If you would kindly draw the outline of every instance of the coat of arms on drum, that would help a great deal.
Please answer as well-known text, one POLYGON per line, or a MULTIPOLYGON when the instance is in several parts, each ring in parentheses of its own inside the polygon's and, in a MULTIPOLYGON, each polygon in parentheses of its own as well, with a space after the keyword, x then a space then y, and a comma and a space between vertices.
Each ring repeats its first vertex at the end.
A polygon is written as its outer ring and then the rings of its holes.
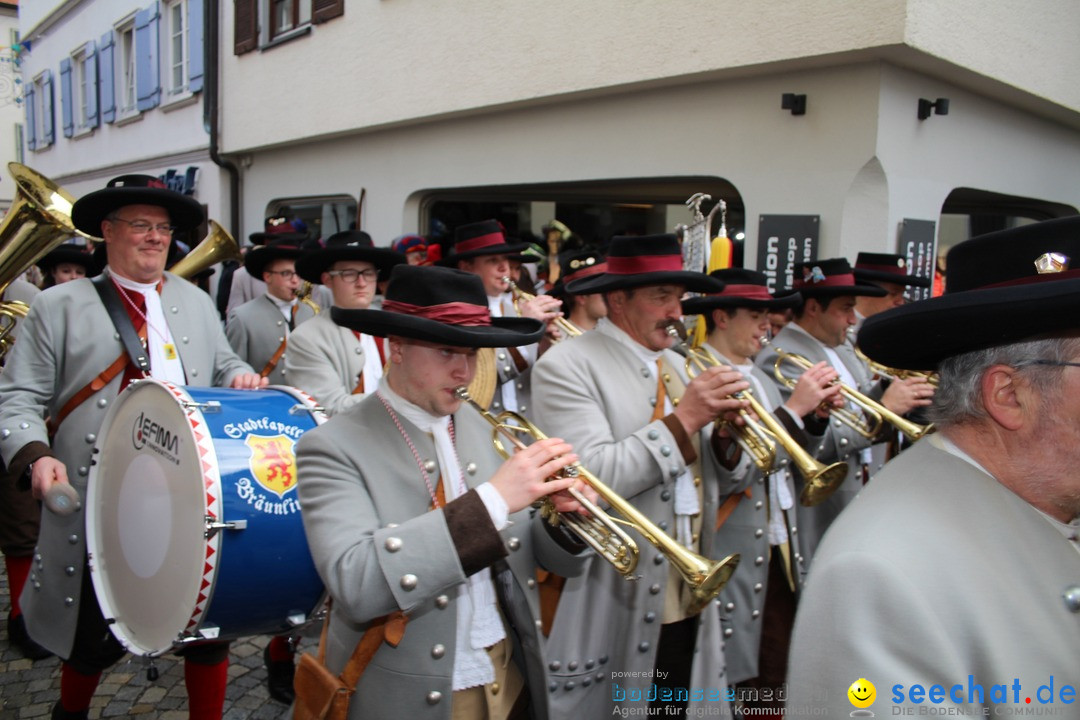
POLYGON ((249 434, 244 441, 251 451, 249 467, 254 478, 262 487, 282 498, 296 487, 297 466, 293 449, 295 444, 294 440, 284 435, 268 436, 249 434))

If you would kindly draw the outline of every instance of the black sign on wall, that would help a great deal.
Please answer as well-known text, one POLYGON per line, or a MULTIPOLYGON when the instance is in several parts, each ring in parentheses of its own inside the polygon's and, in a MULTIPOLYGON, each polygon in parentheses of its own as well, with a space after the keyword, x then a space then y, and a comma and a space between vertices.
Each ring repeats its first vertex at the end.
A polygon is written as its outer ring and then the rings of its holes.
POLYGON ((794 264, 802 262, 808 262, 817 259, 818 235, 820 215, 760 215, 759 220, 757 270, 766 275, 770 292, 791 289, 794 264))
POLYGON ((908 265, 908 274, 931 279, 931 288, 907 287, 905 294, 909 301, 931 298, 932 286, 936 265, 936 222, 928 220, 905 219, 900 222, 898 253, 906 258, 908 265))

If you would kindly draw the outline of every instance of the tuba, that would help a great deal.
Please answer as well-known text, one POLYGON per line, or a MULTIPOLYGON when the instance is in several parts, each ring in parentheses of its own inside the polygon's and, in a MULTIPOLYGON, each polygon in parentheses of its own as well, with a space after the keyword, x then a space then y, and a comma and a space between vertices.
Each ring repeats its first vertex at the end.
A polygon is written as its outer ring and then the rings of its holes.
MULTIPOLYGON (((922 425, 909 421, 866 395, 837 380, 841 394, 846 400, 862 410, 862 415, 844 407, 832 407, 829 412, 835 419, 847 425, 868 439, 873 439, 878 435, 884 423, 888 422, 905 435, 909 441, 914 442, 935 429, 933 424, 922 425)), ((777 358, 774 364, 774 375, 779 382, 789 388, 793 388, 796 381, 782 373, 781 366, 786 362, 790 362, 805 371, 814 365, 807 357, 785 352, 776 347, 777 358)))
MULTIPOLYGON (((830 496, 842 483, 848 473, 848 464, 841 462, 825 465, 811 456, 755 398, 751 390, 747 389, 734 394, 734 398, 747 401, 756 419, 743 408, 739 413, 744 425, 732 424, 729 429, 735 440, 751 458, 758 469, 766 475, 774 470, 778 444, 786 451, 805 482, 799 503, 808 508, 820 503, 830 496)), ((713 357, 699 348, 691 347, 686 339, 686 330, 682 323, 672 319, 667 326, 669 334, 676 338, 686 358, 685 367, 687 373, 691 378, 708 368, 720 365, 713 357)))
POLYGON ((229 260, 243 261, 243 257, 235 240, 220 224, 211 219, 208 223, 209 231, 206 237, 182 259, 169 268, 169 272, 186 279, 191 278, 215 264, 229 260))
MULTIPOLYGON (((613 518, 576 490, 571 489, 570 493, 589 512, 589 516, 557 513, 549 499, 543 502, 541 512, 550 523, 563 523, 583 541, 610 563, 627 579, 637 579, 633 574, 638 561, 639 551, 636 543, 618 524, 630 526, 667 557, 691 590, 693 597, 690 608, 691 614, 700 611, 723 589, 739 562, 739 554, 733 554, 716 563, 683 547, 643 515, 630 503, 615 493, 578 462, 561 470, 561 477, 577 477, 591 487, 607 504, 621 515, 622 519, 613 518)), ((517 412, 505 411, 495 416, 473 401, 466 387, 459 387, 456 392, 458 397, 472 406, 493 426, 493 444, 502 457, 508 458, 511 452, 500 437, 507 439, 517 448, 526 447, 518 435, 527 435, 538 441, 548 437, 517 412)))
MULTIPOLYGON (((13 162, 7 166, 16 184, 15 200, 0 224, 0 296, 15 279, 52 250, 69 238, 82 234, 73 225, 70 216, 74 198, 60 186, 25 165, 13 162)), ((29 309, 26 304, 18 301, 0 302, 0 321, 0 359, 5 356, 13 344, 12 332, 17 321, 25 317, 29 309)))

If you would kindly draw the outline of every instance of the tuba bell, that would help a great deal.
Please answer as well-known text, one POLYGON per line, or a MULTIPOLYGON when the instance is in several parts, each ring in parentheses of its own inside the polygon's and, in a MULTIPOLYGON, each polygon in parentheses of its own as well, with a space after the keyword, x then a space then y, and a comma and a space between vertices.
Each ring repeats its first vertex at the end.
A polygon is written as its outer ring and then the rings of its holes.
POLYGON ((217 263, 232 260, 243 261, 243 256, 240 252, 238 243, 220 224, 211 219, 208 223, 209 231, 206 237, 183 258, 169 268, 169 272, 184 278, 189 279, 217 263))
MULTIPOLYGON (((78 235, 87 237, 74 228, 70 216, 74 198, 61 187, 44 176, 22 164, 11 162, 7 167, 16 184, 16 195, 13 203, 0 224, 0 296, 16 278, 64 241, 78 235)), ((10 350, 14 339, 11 334, 17 321, 25 317, 29 308, 27 304, 17 301, 0 301, 0 359, 10 350)))

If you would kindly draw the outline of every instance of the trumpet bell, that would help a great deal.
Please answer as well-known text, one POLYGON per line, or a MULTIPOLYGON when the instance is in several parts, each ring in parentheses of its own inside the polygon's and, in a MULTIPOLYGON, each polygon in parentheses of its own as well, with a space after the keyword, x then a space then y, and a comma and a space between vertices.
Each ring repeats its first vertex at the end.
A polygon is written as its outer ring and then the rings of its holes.
POLYGON ((849 466, 844 462, 837 462, 823 468, 811 477, 804 476, 804 487, 800 495, 800 504, 805 507, 812 507, 821 503, 837 490, 847 476, 849 466))
POLYGON ((209 223, 209 231, 206 237, 182 259, 169 268, 170 272, 186 279, 191 278, 215 264, 229 260, 243 261, 243 257, 236 241, 220 224, 211 219, 209 223))

